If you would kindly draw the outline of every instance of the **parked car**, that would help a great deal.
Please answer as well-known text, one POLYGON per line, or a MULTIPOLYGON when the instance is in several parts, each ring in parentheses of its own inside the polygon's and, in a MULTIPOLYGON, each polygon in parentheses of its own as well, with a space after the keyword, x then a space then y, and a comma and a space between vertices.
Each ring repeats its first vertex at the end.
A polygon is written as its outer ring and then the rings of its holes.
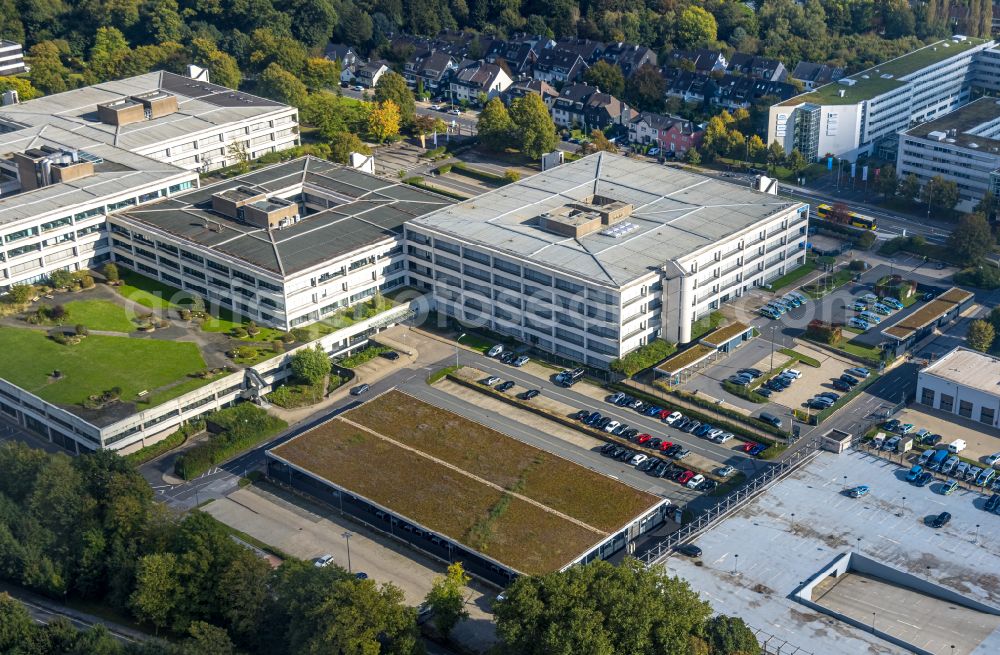
POLYGON ((724 444, 730 440, 734 438, 734 434, 729 432, 725 432, 718 435, 713 438, 713 441, 720 444, 724 444))
POLYGON ((958 482, 952 479, 947 480, 942 489, 943 495, 949 495, 953 493, 958 487, 958 482))
POLYGON ((842 374, 839 379, 844 382, 853 387, 859 384, 860 380, 851 376, 847 374, 842 374))
POLYGON ((950 521, 951 517, 950 513, 946 512, 942 512, 938 515, 929 521, 929 525, 934 528, 942 528, 950 521))
POLYGON ((986 468, 979 473, 975 482, 978 486, 985 487, 990 486, 996 475, 996 471, 992 468, 986 468))
POLYGON ((601 428, 606 432, 610 433, 614 431, 613 430, 621 425, 618 421, 614 420, 610 420, 601 428))
POLYGON ((314 560, 314 566, 317 568, 323 568, 332 565, 334 562, 334 558, 332 554, 325 554, 318 557, 314 560))
POLYGON ((822 392, 818 394, 817 393, 817 397, 827 398, 835 402, 840 399, 840 395, 833 392, 822 392))
POLYGON ((629 464, 637 466, 641 464, 648 459, 647 455, 641 453, 637 453, 629 460, 629 464))
POLYGON ((919 464, 915 464, 910 470, 907 474, 906 479, 911 482, 915 481, 924 471, 923 467, 919 464))
POLYGON ((847 494, 853 498, 858 498, 862 497, 866 495, 870 492, 870 487, 867 485, 860 485, 849 490, 847 494))
POLYGON ((845 372, 861 379, 866 379, 870 376, 870 372, 867 368, 861 367, 855 367, 850 369, 845 372))
POLYGON ((914 482, 917 487, 922 487, 929 483, 933 478, 932 474, 930 472, 924 471, 914 482))
POLYGON ((511 351, 505 351, 499 355, 498 359, 503 363, 508 365, 512 365, 516 358, 516 354, 511 351))
POLYGON ((695 473, 689 470, 685 470, 679 477, 677 481, 682 485, 686 485, 694 476, 695 478, 695 473))
POLYGON ((751 368, 745 368, 738 371, 739 374, 745 373, 751 375, 754 379, 761 377, 763 374, 763 372, 757 369, 751 368))
POLYGON ((664 419, 663 419, 668 425, 672 425, 684 416, 679 412, 675 411, 669 415, 664 419))
POLYGON ((526 391, 521 394, 521 398, 524 400, 530 400, 538 396, 541 392, 536 389, 532 389, 526 391))
POLYGON ((954 470, 954 475, 958 478, 963 479, 965 478, 970 466, 967 462, 960 461, 956 466, 954 470))
POLYGON ((530 361, 529 357, 522 355, 518 357, 513 361, 513 366, 517 367, 521 367, 530 361))
POLYGON ((1000 452, 988 456, 983 460, 986 465, 992 467, 996 467, 999 462, 1000 464, 1000 452))
POLYGON ((702 474, 696 474, 688 480, 684 485, 689 488, 694 489, 701 485, 706 479, 702 474))
POLYGON ((681 460, 685 458, 690 455, 690 451, 682 447, 682 448, 677 451, 674 456, 674 459, 681 460))
POLYGON ((645 444, 653 438, 650 434, 646 433, 642 433, 637 436, 636 441, 639 444, 645 444))
POLYGON ((676 547, 676 552, 689 557, 702 557, 702 550, 698 547, 692 544, 683 544, 676 547))
POLYGON ((845 382, 839 379, 835 379, 831 383, 834 389, 845 392, 851 391, 852 387, 845 382))
POLYGON ((490 348, 487 352, 487 357, 497 357, 505 351, 502 344, 496 344, 490 348))
POLYGON ((507 381, 495 387, 496 390, 500 392, 505 392, 509 390, 515 386, 515 383, 512 381, 507 381))
POLYGON ((767 412, 761 412, 758 418, 771 424, 778 428, 782 428, 782 423, 781 419, 774 415, 767 412))
POLYGON ((995 512, 1000 504, 1000 494, 995 493, 985 502, 984 509, 989 512, 995 512))
POLYGON ((715 471, 716 475, 723 477, 727 477, 735 472, 734 466, 727 465, 720 468, 715 471))
MULTIPOLYGON (((501 378, 497 376, 491 376, 486 379, 482 382, 487 386, 492 386, 500 382, 501 378)), ((588 414, 587 410, 580 410, 586 414, 588 414)))
POLYGON ((902 439, 902 436, 894 436, 884 442, 883 449, 887 451, 893 451, 897 450, 898 446, 902 439))
POLYGON ((396 352, 391 350, 380 353, 380 356, 390 361, 394 361, 399 359, 399 354, 396 352))
POLYGON ((945 460, 941 467, 940 472, 945 475, 950 475, 955 468, 958 464, 960 460, 957 456, 952 455, 945 460))
POLYGON ((369 384, 365 383, 354 387, 350 391, 350 395, 359 396, 367 392, 370 388, 369 384))

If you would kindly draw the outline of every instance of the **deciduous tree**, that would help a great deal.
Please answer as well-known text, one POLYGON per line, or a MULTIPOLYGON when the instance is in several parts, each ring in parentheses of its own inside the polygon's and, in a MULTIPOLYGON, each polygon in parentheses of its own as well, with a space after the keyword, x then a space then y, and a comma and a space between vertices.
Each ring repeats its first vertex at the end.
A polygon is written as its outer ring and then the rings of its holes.
POLYGON ((747 626, 741 618, 718 615, 709 619, 704 626, 703 635, 710 646, 712 654, 729 655, 758 655, 762 652, 760 644, 755 635, 747 626))
POLYGON ((510 114, 514 127, 515 136, 521 151, 531 159, 539 159, 544 154, 553 150, 558 142, 555 127, 548 110, 540 95, 534 93, 530 93, 515 100, 511 107, 510 114))
POLYGON ((67 90, 66 77, 70 71, 62 64, 60 49, 52 41, 44 41, 34 45, 29 49, 27 59, 31 66, 29 78, 33 86, 47 94, 58 93, 67 90))
POLYGON ((976 263, 989 253, 994 242, 989 225, 984 215, 979 213, 974 213, 962 216, 958 224, 949 237, 949 247, 951 251, 960 261, 970 264, 976 263))
POLYGON ((942 176, 938 175, 933 177, 925 184, 921 194, 922 200, 931 207, 942 209, 948 211, 954 208, 959 199, 958 187, 956 182, 951 180, 945 180, 942 176))
POLYGON ((135 589, 130 598, 130 605, 138 618, 154 625, 157 631, 167 625, 181 596, 181 589, 177 577, 177 559, 173 553, 154 553, 142 557, 138 564, 135 589))
POLYGON ((369 111, 367 122, 369 132, 376 141, 383 143, 398 135, 401 127, 401 118, 399 108, 393 100, 386 100, 372 105, 369 111))
POLYGON ((661 111, 663 107, 666 88, 666 82, 662 75, 657 67, 649 64, 644 64, 629 77, 625 86, 625 98, 632 106, 644 111, 661 111))
POLYGON ((381 76, 375 87, 375 98, 377 102, 391 101, 397 106, 403 126, 411 126, 415 113, 415 102, 413 94, 408 87, 404 78, 397 73, 390 71, 381 76))
POLYGON ((432 587, 425 600, 428 606, 433 609, 433 618, 436 629, 443 635, 447 637, 458 622, 470 615, 465 608, 465 589, 471 579, 465 572, 460 562, 456 562, 448 566, 447 575, 434 580, 432 587))
POLYGON ((682 11, 677 18, 676 33, 677 40, 680 47, 689 48, 707 46, 716 40, 718 27, 715 17, 704 9, 696 5, 690 5, 682 11))
POLYGON ((320 383, 330 373, 332 366, 328 357, 321 347, 317 346, 316 348, 305 348, 295 353, 291 360, 291 370, 295 376, 313 385, 320 383))
POLYGON ((970 323, 967 339, 967 342, 970 348, 982 352, 986 352, 990 350, 994 341, 996 333, 992 324, 985 320, 975 320, 970 323))
POLYGON ((308 97, 308 92, 305 84, 294 75, 276 63, 272 63, 262 73, 258 82, 258 90, 261 95, 298 107, 304 106, 308 97))
POLYGON ((766 147, 763 141, 759 135, 753 134, 748 141, 748 147, 750 159, 753 161, 758 161, 761 155, 766 151, 766 147))
POLYGON ((584 78, 587 83, 598 88, 602 91, 610 94, 621 99, 625 86, 625 80, 621 68, 616 64, 612 64, 604 60, 600 60, 588 69, 584 74, 584 78))
POLYGON ((911 201, 917 198, 921 192, 921 187, 920 182, 916 175, 911 173, 900 181, 898 188, 899 195, 911 201))
POLYGON ((498 98, 494 98, 487 102, 480 114, 477 123, 477 132, 480 140, 489 150, 500 151, 511 146, 513 123, 506 107, 498 98))
POLYGON ((344 164, 349 163, 351 153, 358 153, 367 155, 371 152, 368 146, 354 132, 339 132, 332 135, 329 142, 330 150, 330 160, 344 164))
POLYGON ((768 148, 767 155, 767 162, 769 167, 772 171, 778 166, 784 163, 786 156, 784 148, 781 144, 774 140, 768 148))

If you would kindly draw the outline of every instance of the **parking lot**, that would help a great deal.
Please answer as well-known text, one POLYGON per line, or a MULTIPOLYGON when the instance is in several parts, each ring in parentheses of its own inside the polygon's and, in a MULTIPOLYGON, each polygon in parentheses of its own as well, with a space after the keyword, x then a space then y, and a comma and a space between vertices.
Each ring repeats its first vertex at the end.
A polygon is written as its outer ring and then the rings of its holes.
POLYGON ((972 460, 981 461, 984 457, 1000 452, 1000 432, 993 428, 958 416, 954 414, 944 413, 925 406, 915 404, 893 416, 901 422, 913 424, 915 431, 921 428, 927 429, 933 434, 938 434, 942 436, 941 446, 957 439, 966 440, 967 448, 960 453, 962 457, 972 460))
MULTIPOLYGON (((826 655, 856 655, 860 653, 896 653, 905 651, 850 625, 814 611, 794 601, 789 595, 811 576, 844 553, 853 550, 886 565, 936 583, 972 599, 996 606, 1000 603, 1000 576, 995 571, 1000 549, 1000 516, 983 512, 981 494, 960 490, 947 497, 926 488, 916 488, 895 474, 900 470, 896 464, 852 450, 840 455, 823 453, 694 541, 704 552, 699 561, 675 555, 665 562, 666 573, 688 579, 719 612, 743 617, 749 625, 789 642, 788 652, 801 651, 826 655), (929 519, 943 511, 951 512, 952 520, 941 529, 929 527, 929 519), (860 484, 871 485, 871 492, 862 498, 850 498, 844 490, 860 484)), ((878 612, 885 599, 863 590, 852 596, 878 612)), ((909 620, 907 639, 914 643, 928 640, 921 623, 909 620)), ((1000 635, 992 634, 987 638, 994 647, 1000 635)), ((976 653, 998 652, 987 648, 976 653)))

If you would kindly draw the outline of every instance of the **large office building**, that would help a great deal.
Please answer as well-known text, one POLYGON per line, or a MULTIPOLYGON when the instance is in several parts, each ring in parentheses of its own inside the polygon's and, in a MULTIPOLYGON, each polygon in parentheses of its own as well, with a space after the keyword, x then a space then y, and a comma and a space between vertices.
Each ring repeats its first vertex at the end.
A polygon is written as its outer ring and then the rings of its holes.
POLYGON ((885 141, 894 141, 897 133, 915 124, 934 119, 961 106, 970 100, 973 87, 1000 89, 1000 52, 995 51, 995 41, 955 36, 937 42, 772 106, 769 114, 768 143, 779 142, 789 154, 795 148, 812 161, 829 154, 853 160, 860 154, 870 154, 885 141))
POLYGON ((245 318, 286 330, 316 321, 406 283, 407 273, 402 239, 404 222, 448 205, 451 201, 441 196, 311 157, 305 157, 201 188, 161 202, 110 216, 110 235, 115 261, 143 274, 202 297, 245 318))
POLYGON ((255 159, 267 153, 286 149, 299 144, 297 109, 274 101, 165 71, 157 71, 130 78, 93 85, 0 108, 0 132, 33 127, 56 127, 76 134, 90 142, 100 142, 185 169, 204 172, 235 164, 243 155, 255 159))
POLYGON ((922 185, 936 176, 956 182, 959 193, 958 210, 970 212, 988 191, 996 195, 1000 190, 1000 101, 992 97, 983 97, 939 118, 916 126, 900 133, 897 157, 897 172, 901 178, 914 173, 922 185))
POLYGON ((692 323, 732 300, 798 266, 805 260, 808 206, 727 182, 608 153, 598 153, 407 222, 406 242, 411 284, 431 292, 438 311, 468 323, 482 325, 570 360, 604 368, 613 360, 658 337, 682 343, 691 341, 692 323))
POLYGON ((917 401, 935 409, 994 427, 1000 427, 1000 360, 989 355, 962 347, 957 347, 920 371, 918 377, 916 396, 917 401))

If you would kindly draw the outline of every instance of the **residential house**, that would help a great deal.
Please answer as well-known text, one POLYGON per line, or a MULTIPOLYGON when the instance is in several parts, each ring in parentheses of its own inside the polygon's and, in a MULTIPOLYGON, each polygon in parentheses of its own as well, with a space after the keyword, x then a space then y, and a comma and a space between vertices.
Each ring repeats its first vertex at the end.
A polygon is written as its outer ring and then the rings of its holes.
POLYGON ((337 62, 340 67, 340 81, 343 83, 349 83, 355 79, 357 67, 364 65, 364 59, 359 56, 351 46, 344 44, 339 44, 329 43, 324 52, 324 57, 328 60, 337 62))
POLYGON ((629 140, 634 143, 649 145, 654 144, 662 150, 672 152, 679 156, 683 156, 689 148, 699 146, 702 140, 704 132, 701 127, 688 120, 675 116, 663 115, 650 112, 644 112, 633 117, 629 123, 629 140))
POLYGON ((648 47, 619 42, 605 47, 599 58, 609 63, 617 65, 627 77, 644 65, 657 66, 657 54, 648 47))
POLYGON ((589 66, 586 62, 577 52, 553 48, 543 49, 539 54, 533 68, 532 75, 534 79, 554 84, 573 83, 580 79, 583 73, 589 66))
POLYGON ((674 68, 660 69, 667 83, 666 96, 675 97, 689 103, 710 103, 731 110, 738 108, 748 108, 752 105, 759 104, 762 99, 769 96, 784 99, 790 98, 798 93, 797 89, 791 84, 737 76, 713 76, 702 73, 686 71, 674 68))
POLYGON ((530 77, 533 68, 538 57, 535 47, 531 42, 508 42, 496 40, 484 58, 487 62, 501 65, 505 64, 510 75, 515 78, 530 77))
POLYGON ((726 74, 736 74, 761 80, 783 82, 788 79, 788 71, 779 60, 741 53, 735 53, 730 59, 726 70, 726 74))
POLYGON ((561 51, 574 53, 580 56, 587 65, 592 65, 599 60, 606 46, 600 42, 587 39, 575 39, 568 38, 557 40, 552 48, 561 51))
POLYGON ((563 89, 559 97, 555 99, 551 112, 553 121, 558 127, 573 128, 581 128, 586 134, 595 129, 605 130, 615 125, 625 125, 631 115, 629 108, 618 99, 610 94, 601 92, 598 88, 584 84, 573 84, 563 89))
POLYGON ((368 88, 374 88, 382 76, 390 70, 388 64, 383 60, 374 60, 356 68, 355 79, 358 85, 368 88))
POLYGON ((693 50, 674 50, 667 55, 666 66, 680 67, 684 61, 693 63, 695 72, 707 74, 714 72, 723 72, 727 69, 728 63, 724 54, 720 51, 704 49, 697 49, 693 50))
POLYGON ((801 61, 795 67, 791 74, 791 79, 802 83, 805 90, 810 91, 818 87, 841 79, 845 74, 844 69, 823 64, 801 61))
POLYGON ((500 66, 496 64, 480 62, 474 62, 458 70, 450 79, 450 91, 452 100, 456 102, 477 102, 480 97, 485 96, 487 100, 493 98, 504 91, 512 84, 512 80, 500 66))
POLYGON ((408 84, 416 89, 422 87, 424 91, 434 95, 448 91, 448 81, 451 76, 458 68, 461 60, 453 55, 441 50, 433 49, 426 52, 418 54, 406 62, 404 66, 404 76, 408 84))
POLYGON ((551 112, 556 98, 560 95, 558 90, 546 82, 539 80, 522 80, 512 84, 500 96, 504 104, 510 106, 514 100, 523 97, 529 93, 535 93, 541 96, 544 102, 551 112))

